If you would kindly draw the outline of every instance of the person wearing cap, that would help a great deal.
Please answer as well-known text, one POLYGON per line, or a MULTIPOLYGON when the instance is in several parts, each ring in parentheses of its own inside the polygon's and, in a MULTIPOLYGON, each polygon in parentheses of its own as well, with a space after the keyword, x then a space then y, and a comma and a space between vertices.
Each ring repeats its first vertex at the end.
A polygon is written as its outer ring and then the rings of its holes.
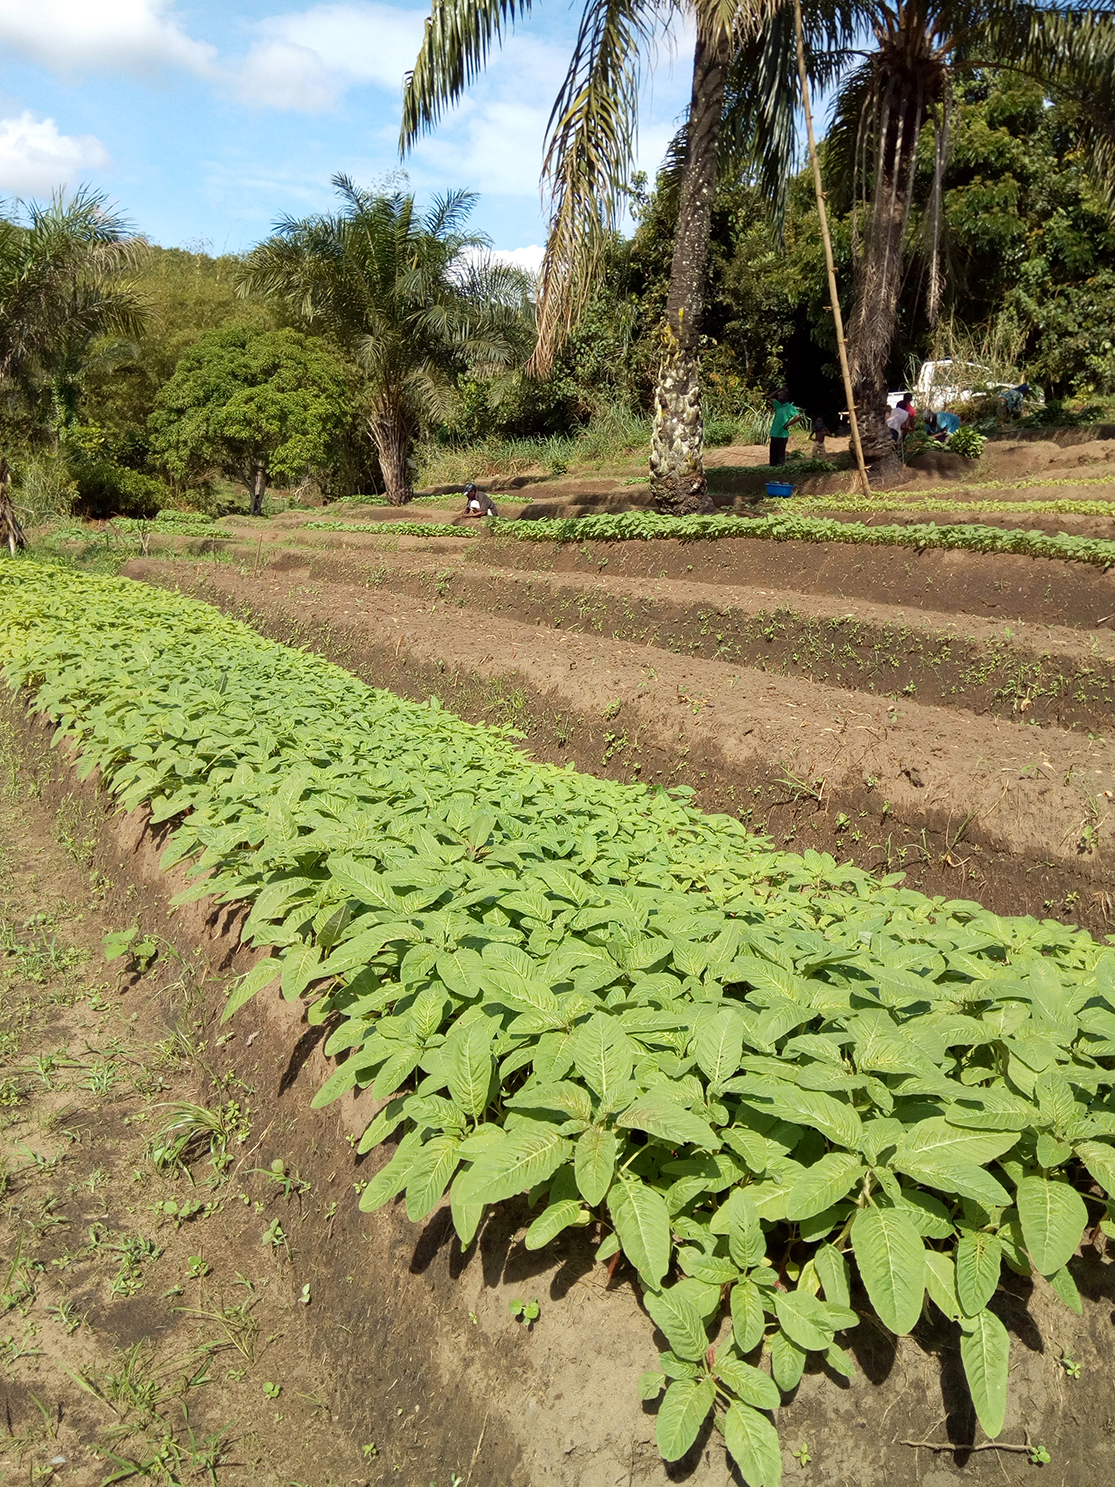
POLYGON ((497 515, 496 508, 486 493, 478 490, 474 483, 469 482, 464 489, 465 504, 464 516, 470 518, 480 518, 497 515))

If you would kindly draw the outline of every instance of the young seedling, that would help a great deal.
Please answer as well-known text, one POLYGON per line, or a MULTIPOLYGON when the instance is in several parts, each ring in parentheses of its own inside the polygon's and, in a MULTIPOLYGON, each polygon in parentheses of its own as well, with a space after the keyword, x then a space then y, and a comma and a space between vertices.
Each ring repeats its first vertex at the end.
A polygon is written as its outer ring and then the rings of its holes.
POLYGON ((1029 1459, 1032 1464, 1049 1464, 1052 1458, 1047 1449, 1042 1445, 1038 1444, 1031 1448, 1029 1454, 1029 1459))
POLYGON ((282 1384, 270 1381, 263 1382, 263 1392, 267 1398, 273 1400, 280 1397, 282 1390, 282 1384))
POLYGON ((513 1318, 522 1323, 524 1323, 529 1331, 533 1323, 540 1316, 540 1305, 536 1298, 527 1303, 517 1298, 509 1303, 509 1309, 513 1318))

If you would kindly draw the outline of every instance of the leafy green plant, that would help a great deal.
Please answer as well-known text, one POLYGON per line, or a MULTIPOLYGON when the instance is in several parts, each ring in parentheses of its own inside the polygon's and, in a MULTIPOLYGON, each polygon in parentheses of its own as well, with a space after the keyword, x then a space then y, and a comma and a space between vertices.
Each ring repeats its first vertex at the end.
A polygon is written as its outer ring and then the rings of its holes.
POLYGON ((178 1169, 188 1173, 190 1164, 206 1154, 217 1178, 222 1177, 231 1161, 233 1143, 243 1143, 248 1129, 247 1119, 238 1102, 230 1099, 223 1106, 213 1109, 187 1102, 171 1105, 171 1115, 152 1143, 151 1158, 156 1168, 162 1172, 178 1169))
POLYGON ((792 512, 768 517, 740 517, 729 515, 670 517, 651 512, 602 513, 585 517, 512 521, 494 518, 487 523, 493 535, 521 540, 568 542, 672 539, 689 540, 744 538, 773 541, 833 542, 918 549, 936 548, 1025 555, 1089 563, 1104 568, 1115 564, 1115 541, 1060 533, 1054 536, 1037 531, 1007 530, 972 523, 954 524, 867 525, 830 519, 801 517, 792 512))
POLYGON ((358 522, 324 521, 310 521, 304 524, 307 529, 340 532, 353 532, 377 535, 403 535, 433 537, 471 537, 474 529, 445 523, 406 520, 362 523, 358 522))
POLYGON ((540 1315, 540 1305, 536 1298, 527 1303, 519 1299, 512 1300, 509 1304, 509 1310, 512 1317, 516 1320, 525 1324, 528 1330, 540 1315))
POLYGON ((975 429, 969 426, 961 426, 948 439, 947 447, 950 451, 972 460, 978 460, 981 456, 987 439, 975 429))
POLYGON ((153 937, 147 936, 140 938, 138 926, 134 926, 127 930, 107 933, 101 938, 106 963, 126 956, 135 969, 142 973, 146 971, 154 960, 158 951, 157 941, 153 937))
POLYGON ((780 1452, 768 1412, 796 1387, 811 1354, 841 1373, 855 1368, 840 1339, 867 1308, 888 1332, 907 1334, 930 1304, 952 1324, 978 1417, 991 1438, 1003 1428, 1010 1342, 996 1309, 1001 1269, 1044 1277, 1066 1306, 1081 1309, 1071 1264, 1087 1228, 1115 1236, 1115 949, 1076 929, 928 898, 817 853, 776 853, 730 817, 707 818, 674 793, 597 779, 529 761, 498 733, 372 689, 318 658, 275 645, 207 607, 171 594, 25 562, 0 572, 0 645, 6 673, 127 807, 149 802, 154 820, 172 823, 164 865, 188 860, 196 879, 180 896, 248 904, 242 937, 264 954, 230 994, 226 1018, 267 987, 306 1002, 309 1023, 330 1026, 324 1052, 337 1061, 312 1103, 319 1108, 360 1087, 384 1104, 357 1144, 361 1154, 391 1142, 391 1156, 360 1190, 364 1212, 401 1199, 412 1222, 424 1220, 445 1195, 460 1243, 471 1245, 492 1206, 529 1193, 537 1209, 524 1243, 539 1250, 569 1229, 600 1223, 599 1260, 625 1264, 639 1277, 647 1313, 668 1344, 642 1392, 662 1399, 656 1431, 664 1455, 683 1455, 711 1411, 750 1487, 777 1480, 780 1452))

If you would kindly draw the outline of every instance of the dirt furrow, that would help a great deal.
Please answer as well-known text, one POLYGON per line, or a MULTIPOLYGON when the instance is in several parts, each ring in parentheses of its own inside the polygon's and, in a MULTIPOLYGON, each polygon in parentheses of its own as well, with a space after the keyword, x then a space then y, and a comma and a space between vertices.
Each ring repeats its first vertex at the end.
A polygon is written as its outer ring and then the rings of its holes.
MULTIPOLYGON (((1096 732, 1112 730, 1115 718, 1115 638, 1108 633, 1023 621, 1002 622, 896 605, 858 602, 851 612, 846 600, 782 589, 709 584, 699 581, 593 572, 521 572, 464 561, 459 544, 454 551, 429 554, 413 550, 384 553, 370 576, 375 588, 574 632, 588 632, 784 675, 796 675, 854 690, 1096 732)), ((340 554, 319 557, 290 551, 271 555, 268 566, 294 580, 343 580, 367 585, 367 562, 340 554)))
POLYGON ((301 583, 270 573, 241 573, 229 566, 148 561, 129 564, 129 575, 195 593, 286 641, 311 645, 374 683, 413 695, 436 693, 463 714, 524 727, 533 752, 625 778, 694 786, 703 805, 725 809, 793 846, 820 845, 867 865, 907 870, 914 881, 952 896, 979 896, 1003 911, 1063 914, 1101 928, 1110 905, 1112 788, 1115 784, 1115 748, 1102 740, 881 698, 592 635, 567 633, 484 614, 343 583, 301 583))

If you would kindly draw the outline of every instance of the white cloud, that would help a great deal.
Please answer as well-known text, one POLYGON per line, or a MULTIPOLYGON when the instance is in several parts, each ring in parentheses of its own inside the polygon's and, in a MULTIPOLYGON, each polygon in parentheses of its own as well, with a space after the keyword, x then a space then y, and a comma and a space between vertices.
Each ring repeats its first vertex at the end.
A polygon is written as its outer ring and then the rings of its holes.
POLYGON ((519 249, 493 249, 489 255, 492 259, 535 274, 539 272, 544 254, 544 249, 542 245, 533 244, 519 249))
POLYGON ((174 18, 171 0, 0 0, 0 44, 48 67, 60 70, 117 69, 143 73, 169 66, 202 74, 212 73, 216 53, 214 47, 190 38, 174 18))
POLYGON ((53 118, 36 118, 30 111, 17 117, 0 120, 0 190, 17 194, 37 196, 48 195, 52 190, 70 183, 83 172, 102 168, 108 164, 109 157, 102 143, 93 135, 69 136, 60 133, 53 118))
POLYGON ((316 6, 306 11, 271 17, 259 23, 263 37, 314 52, 326 69, 344 83, 373 83, 400 93, 404 74, 413 66, 423 36, 424 12, 376 3, 335 3, 316 6))
POLYGON ((336 78, 329 73, 318 53, 310 49, 281 40, 271 40, 253 45, 236 77, 243 102, 259 107, 294 110, 315 113, 335 107, 341 91, 336 78))

